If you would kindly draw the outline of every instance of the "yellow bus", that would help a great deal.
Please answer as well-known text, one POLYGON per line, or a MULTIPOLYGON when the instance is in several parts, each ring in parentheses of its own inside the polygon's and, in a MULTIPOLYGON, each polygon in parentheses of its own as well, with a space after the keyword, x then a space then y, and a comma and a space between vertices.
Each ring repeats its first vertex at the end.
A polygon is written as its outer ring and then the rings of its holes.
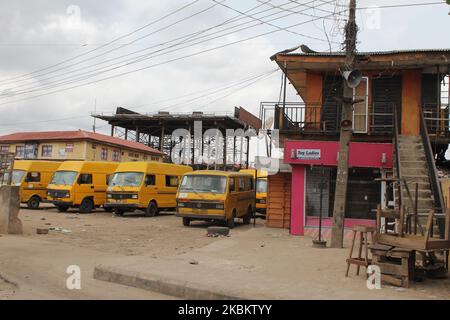
POLYGON ((178 165, 156 162, 130 162, 128 163, 121 163, 116 170, 109 184, 107 195, 107 200, 106 207, 114 210, 116 214, 122 215, 126 212, 132 212, 137 209, 144 210, 147 216, 155 216, 162 210, 174 210, 176 206, 176 194, 181 176, 185 173, 193 170, 190 166, 178 165))
POLYGON ((252 217, 255 209, 255 197, 254 180, 253 176, 249 174, 236 172, 210 171, 205 170, 189 173, 184 175, 177 193, 177 216, 182 217, 184 226, 189 226, 191 221, 197 220, 225 222, 229 228, 233 228, 235 224, 235 218, 242 218, 245 225, 250 223, 252 217))
POLYGON ((62 162, 43 161, 33 160, 16 160, 14 163, 14 169, 12 175, 12 185, 19 186, 20 202, 27 204, 28 209, 38 209, 41 202, 45 202, 47 199, 47 187, 55 171, 58 169, 62 162))
MULTIPOLYGON (((262 215, 266 215, 267 207, 267 201, 268 179, 268 172, 265 170, 257 170, 256 191, 256 211, 262 215)), ((251 174, 255 177, 255 169, 244 169, 239 172, 251 174)))
POLYGON ((55 173, 48 187, 47 195, 49 200, 55 205, 60 212, 64 212, 71 208, 79 208, 79 213, 90 213, 97 207, 103 206, 106 202, 106 192, 109 180, 117 167, 119 163, 86 161, 68 161, 61 164, 61 165, 55 173))

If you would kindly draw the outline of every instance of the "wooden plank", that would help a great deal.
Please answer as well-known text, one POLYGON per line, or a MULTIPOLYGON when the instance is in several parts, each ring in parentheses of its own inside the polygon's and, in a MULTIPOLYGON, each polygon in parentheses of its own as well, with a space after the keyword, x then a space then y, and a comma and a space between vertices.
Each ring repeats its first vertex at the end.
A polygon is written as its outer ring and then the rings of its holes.
POLYGON ((376 265, 380 267, 381 273, 384 274, 400 276, 407 276, 409 275, 408 268, 408 264, 406 264, 406 268, 402 265, 393 263, 383 262, 377 262, 376 265))
POLYGON ((403 285, 403 280, 396 277, 384 274, 382 274, 381 277, 382 284, 384 281, 384 283, 400 287, 404 286, 403 285))
POLYGON ((421 250, 425 249, 425 242, 424 242, 422 237, 417 237, 409 236, 401 238, 401 237, 394 236, 383 234, 379 234, 377 237, 377 242, 382 244, 389 245, 396 247, 401 247, 414 250, 421 250))

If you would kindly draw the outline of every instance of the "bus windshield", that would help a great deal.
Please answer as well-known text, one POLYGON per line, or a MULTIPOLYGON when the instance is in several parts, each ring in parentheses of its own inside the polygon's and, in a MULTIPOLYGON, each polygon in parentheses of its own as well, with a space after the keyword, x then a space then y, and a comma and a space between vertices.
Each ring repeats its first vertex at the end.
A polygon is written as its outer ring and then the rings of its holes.
POLYGON ((120 172, 114 174, 110 182, 109 186, 112 187, 116 186, 121 187, 137 187, 141 185, 143 178, 144 174, 143 173, 135 172, 120 172))
POLYGON ((258 193, 266 193, 267 191, 267 180, 265 179, 259 179, 257 180, 256 191, 258 193))
POLYGON ((13 186, 20 186, 23 180, 24 174, 25 176, 25 171, 23 170, 14 170, 12 174, 12 180, 11 182, 13 186))
POLYGON ((201 175, 188 175, 184 176, 180 186, 180 191, 183 192, 209 193, 213 193, 224 194, 226 190, 226 186, 227 178, 223 176, 201 175))
POLYGON ((57 185, 63 185, 70 186, 74 184, 75 180, 76 177, 78 173, 73 171, 56 171, 54 175, 50 183, 50 184, 57 185))

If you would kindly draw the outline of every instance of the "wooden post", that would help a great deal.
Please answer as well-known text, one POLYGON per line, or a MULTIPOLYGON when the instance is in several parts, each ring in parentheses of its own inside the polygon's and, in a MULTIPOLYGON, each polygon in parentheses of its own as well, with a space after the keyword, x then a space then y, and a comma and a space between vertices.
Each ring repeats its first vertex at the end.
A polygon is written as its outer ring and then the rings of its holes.
POLYGON ((376 224, 376 235, 378 236, 381 232, 381 209, 382 211, 381 205, 378 205, 377 207, 376 224))
POLYGON ((450 209, 448 208, 446 209, 445 226, 445 240, 450 240, 450 209))
POLYGON ((398 232, 400 237, 404 237, 404 233, 405 217, 405 213, 406 211, 404 206, 401 206, 400 211, 400 217, 399 221, 398 232))
MULTIPOLYGON (((331 243, 331 248, 342 248, 344 236, 344 221, 346 206, 346 201, 348 178, 348 173, 349 147, 352 135, 353 90, 344 78, 344 92, 342 106, 342 119, 340 131, 340 135, 339 154, 334 203, 331 243)), ((346 56, 345 69, 351 71, 355 64, 356 42, 357 31, 356 18, 356 0, 350 0, 349 19, 346 28, 346 37, 345 41, 346 51, 346 56)))
POLYGON ((430 237, 431 237, 433 225, 434 211, 435 210, 430 210, 427 223, 427 228, 425 236, 425 245, 424 247, 426 248, 430 237))
POLYGON ((417 182, 416 184, 415 193, 416 191, 415 197, 414 214, 414 235, 418 234, 417 233, 418 214, 418 194, 419 186, 417 182))

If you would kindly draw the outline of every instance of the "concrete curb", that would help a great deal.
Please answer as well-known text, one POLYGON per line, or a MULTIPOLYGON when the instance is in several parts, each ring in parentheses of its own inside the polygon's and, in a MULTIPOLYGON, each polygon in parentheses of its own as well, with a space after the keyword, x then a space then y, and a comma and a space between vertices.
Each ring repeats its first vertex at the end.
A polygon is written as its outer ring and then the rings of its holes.
POLYGON ((202 289, 200 285, 186 281, 182 281, 177 279, 171 279, 146 273, 145 274, 126 270, 109 266, 97 265, 94 270, 94 279, 110 282, 142 289, 188 300, 249 300, 247 298, 231 292, 226 292, 222 290, 213 291, 202 289))

